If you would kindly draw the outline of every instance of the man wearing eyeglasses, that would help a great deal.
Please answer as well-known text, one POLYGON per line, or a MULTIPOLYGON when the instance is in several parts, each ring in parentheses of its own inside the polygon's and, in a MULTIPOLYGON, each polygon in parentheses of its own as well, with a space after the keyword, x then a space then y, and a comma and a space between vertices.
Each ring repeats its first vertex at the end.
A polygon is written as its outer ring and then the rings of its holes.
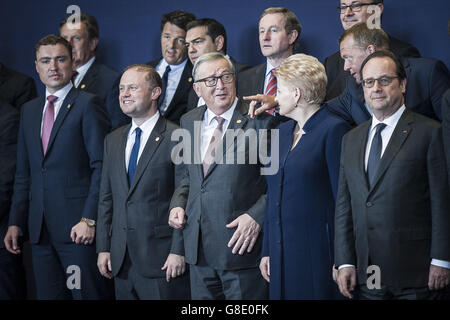
MULTIPOLYGON (((355 24, 363 22, 369 24, 369 27, 376 27, 379 22, 384 9, 383 0, 362 0, 358 1, 350 0, 340 0, 340 4, 337 9, 340 14, 340 18, 343 29, 347 30, 355 24)), ((324 65, 326 69, 328 81, 326 100, 329 100, 337 96, 345 90, 346 79, 351 75, 344 70, 344 62, 339 53, 339 51, 324 59, 324 65)), ((420 57, 420 53, 416 48, 409 44, 393 37, 389 35, 389 46, 397 57, 420 57)))
MULTIPOLYGON (((188 49, 188 55, 192 65, 203 54, 211 52, 219 52, 223 54, 227 54, 227 37, 225 27, 215 19, 205 18, 192 21, 187 25, 186 40, 186 45, 188 49)), ((192 87, 189 93, 188 102, 188 108, 189 110, 204 104, 203 98, 199 98, 192 87)), ((234 65, 236 74, 234 75, 238 78, 239 73, 251 67, 251 66, 237 62, 232 58, 230 58, 234 65)))
MULTIPOLYGON (((383 30, 368 28, 366 24, 359 23, 346 30, 339 38, 341 56, 344 62, 344 68, 352 76, 346 80, 346 86, 343 93, 326 103, 330 110, 350 123, 358 125, 371 118, 372 111, 364 99, 363 91, 361 85, 360 72, 362 61, 373 52, 380 50, 389 50, 389 38, 383 30)), ((441 121, 441 103, 443 94, 450 86, 450 75, 446 66, 439 60, 424 58, 399 58, 406 71, 406 87, 405 100, 409 109, 436 120, 441 121)))
POLYGON ((389 51, 376 51, 363 61, 359 75, 364 88, 365 99, 373 113, 371 119, 348 133, 343 137, 341 164, 335 216, 335 262, 338 269, 337 283, 342 294, 349 298, 353 297, 352 291, 356 289, 361 299, 385 300, 396 299, 420 300, 427 299, 443 299, 450 280, 450 196, 442 138, 442 128, 438 122, 411 111, 405 103, 403 95, 406 89, 406 71, 396 57, 389 51))
POLYGON ((237 99, 233 64, 227 56, 215 52, 205 54, 198 58, 194 66, 194 91, 205 101, 205 105, 192 110, 182 117, 180 123, 182 128, 189 132, 191 145, 185 149, 192 153, 192 159, 185 160, 186 175, 174 193, 170 206, 169 224, 173 227, 182 230, 185 259, 190 266, 191 294, 192 299, 268 299, 268 288, 258 269, 262 238, 260 234, 264 218, 266 183, 261 173, 262 163, 257 155, 252 161, 250 145, 262 146, 263 142, 268 142, 268 138, 263 138, 262 129, 276 128, 277 119, 265 113, 256 119, 251 119, 247 114, 247 106, 237 99), (236 133, 242 137, 255 132, 256 141, 246 142, 238 137, 236 133), (243 159, 237 157, 244 154, 243 159))
POLYGON ((192 85, 192 79, 191 75, 192 69, 192 65, 187 57, 187 49, 185 43, 186 27, 189 22, 195 20, 195 16, 191 13, 177 10, 163 15, 161 22, 161 44, 162 58, 146 63, 155 68, 162 79, 162 92, 158 104, 159 113, 172 122, 178 123, 180 118, 187 110, 187 99, 188 93, 192 85))

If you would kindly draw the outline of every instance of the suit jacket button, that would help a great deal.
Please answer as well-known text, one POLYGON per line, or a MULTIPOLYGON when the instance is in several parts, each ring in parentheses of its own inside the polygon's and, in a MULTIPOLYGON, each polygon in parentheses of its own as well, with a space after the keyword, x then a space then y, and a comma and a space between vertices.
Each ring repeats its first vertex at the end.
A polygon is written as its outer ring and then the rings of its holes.
POLYGON ((368 202, 367 201, 366 206, 369 207, 373 206, 373 203, 372 202, 368 202))
POLYGON ((41 171, 44 172, 46 172, 46 168, 44 166, 41 171))
POLYGON ((195 220, 198 222, 196 223, 200 223, 200 219, 195 220))

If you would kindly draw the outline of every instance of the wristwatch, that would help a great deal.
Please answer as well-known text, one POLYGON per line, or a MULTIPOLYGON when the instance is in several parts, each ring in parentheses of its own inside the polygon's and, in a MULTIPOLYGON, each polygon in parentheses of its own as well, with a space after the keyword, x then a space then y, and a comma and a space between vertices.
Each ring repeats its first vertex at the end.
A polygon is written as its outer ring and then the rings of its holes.
POLYGON ((94 220, 82 217, 81 220, 81 222, 85 222, 89 227, 95 227, 96 225, 96 221, 94 220))

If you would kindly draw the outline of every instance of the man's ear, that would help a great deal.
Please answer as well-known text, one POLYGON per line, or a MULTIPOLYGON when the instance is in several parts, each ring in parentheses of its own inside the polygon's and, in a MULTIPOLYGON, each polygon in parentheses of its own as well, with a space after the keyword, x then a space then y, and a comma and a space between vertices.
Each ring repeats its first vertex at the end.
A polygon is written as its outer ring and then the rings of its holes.
POLYGON ((91 52, 95 52, 96 48, 98 44, 99 40, 98 38, 92 38, 94 39, 89 40, 89 47, 91 52))
POLYGON ((152 100, 158 100, 158 99, 162 92, 162 89, 161 88, 157 86, 152 89, 151 96, 152 100))
POLYGON ((368 55, 369 55, 375 52, 376 50, 376 46, 371 44, 366 48, 366 53, 368 53, 368 55))
POLYGON ((406 93, 406 89, 407 79, 405 79, 407 78, 403 79, 400 81, 400 85, 403 95, 406 93))
POLYGON ((198 83, 193 83, 193 88, 199 98, 201 98, 201 91, 198 83))
POLYGON ((297 30, 292 30, 289 34, 289 45, 293 45, 297 39, 299 34, 297 30))
POLYGON ((214 41, 215 47, 217 52, 221 52, 223 50, 224 46, 224 37, 221 35, 220 35, 216 37, 214 41))

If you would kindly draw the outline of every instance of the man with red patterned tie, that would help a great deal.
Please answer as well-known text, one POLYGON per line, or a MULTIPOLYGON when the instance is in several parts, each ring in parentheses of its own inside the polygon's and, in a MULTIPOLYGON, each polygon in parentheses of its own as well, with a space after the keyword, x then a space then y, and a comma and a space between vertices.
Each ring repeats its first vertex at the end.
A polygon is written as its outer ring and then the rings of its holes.
MULTIPOLYGON (((259 23, 259 40, 261 52, 267 59, 265 63, 254 67, 243 72, 238 79, 238 97, 247 97, 243 99, 252 101, 250 105, 252 111, 256 104, 264 105, 267 102, 273 102, 277 89, 276 82, 276 78, 273 74, 273 70, 277 67, 288 57, 293 54, 296 43, 301 33, 302 26, 294 13, 288 9, 284 8, 267 8, 262 14, 259 23)), ((273 114, 274 110, 270 109, 266 111, 273 114)))
POLYGON ((31 246, 33 270, 36 278, 37 299, 105 299, 110 297, 106 282, 97 271, 94 241, 100 179, 102 167, 103 140, 110 127, 108 117, 98 97, 74 88, 71 82, 72 72, 72 47, 64 38, 54 35, 49 35, 40 40, 35 47, 36 57, 36 69, 46 89, 45 97, 39 97, 23 105, 21 114, 18 143, 17 167, 8 230, 4 240, 7 250, 14 254, 20 253, 19 237, 28 233, 31 246))

